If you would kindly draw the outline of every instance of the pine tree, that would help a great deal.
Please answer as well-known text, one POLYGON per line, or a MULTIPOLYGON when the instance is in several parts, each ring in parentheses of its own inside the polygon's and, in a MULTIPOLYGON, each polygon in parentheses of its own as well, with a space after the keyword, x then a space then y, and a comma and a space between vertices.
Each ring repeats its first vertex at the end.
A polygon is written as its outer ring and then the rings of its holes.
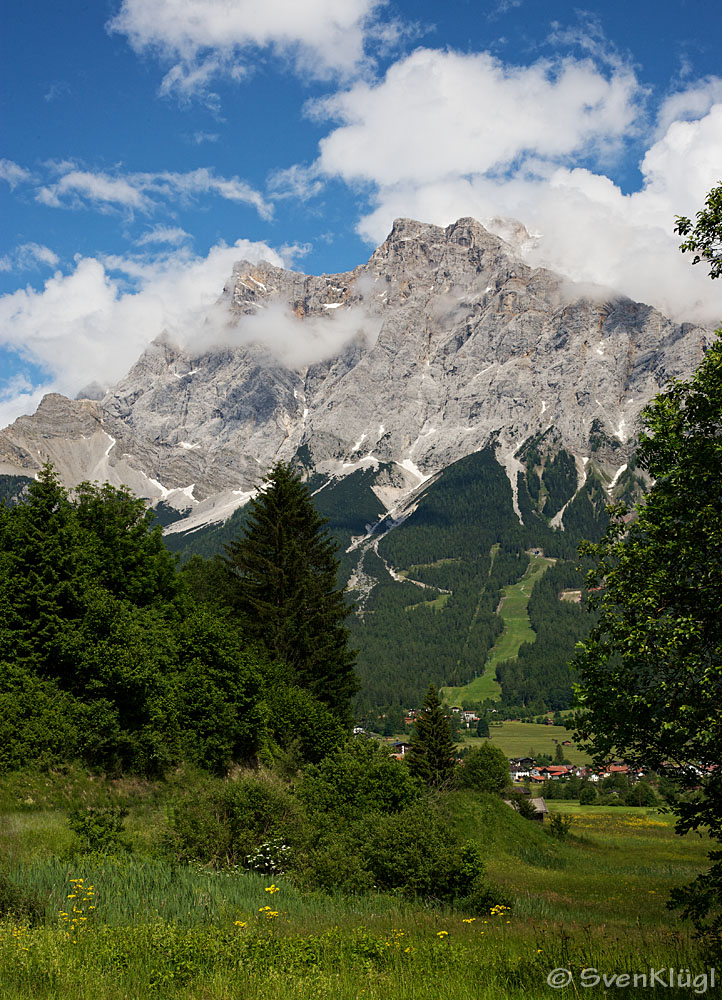
POLYGON ((5 511, 0 536, 0 588, 2 592, 2 612, 0 624, 0 659, 27 664, 43 675, 73 670, 73 657, 68 655, 67 630, 69 622, 76 622, 82 618, 89 579, 86 562, 80 550, 78 530, 67 495, 51 465, 46 464, 31 485, 23 502, 5 511))
POLYGON ((487 717, 483 716, 477 723, 476 732, 477 737, 484 738, 490 738, 489 722, 487 717))
POLYGON ((289 463, 277 463, 265 478, 262 490, 250 503, 250 511, 240 536, 226 546, 225 562, 230 574, 230 599, 248 637, 257 641, 273 656, 288 664, 292 672, 292 682, 308 690, 346 723, 351 719, 351 698, 359 686, 354 672, 355 652, 349 648, 349 633, 344 623, 352 610, 337 582, 336 546, 325 530, 326 521, 317 512, 306 487, 289 463))
POLYGON ((438 788, 446 784, 453 776, 456 766, 456 751, 451 735, 449 720, 442 708, 435 687, 431 684, 424 701, 422 710, 417 716, 415 722, 415 732, 408 755, 408 764, 411 772, 429 786, 438 788))

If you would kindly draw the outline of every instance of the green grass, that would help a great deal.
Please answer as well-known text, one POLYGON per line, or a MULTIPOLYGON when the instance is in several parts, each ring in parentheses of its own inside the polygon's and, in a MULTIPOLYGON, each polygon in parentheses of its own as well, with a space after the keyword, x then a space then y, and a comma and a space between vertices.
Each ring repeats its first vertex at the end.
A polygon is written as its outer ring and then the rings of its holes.
MULTIPOLYGON (((671 887, 691 880, 704 866, 708 844, 698 837, 675 837, 671 818, 652 810, 578 805, 567 801, 550 801, 549 809, 574 815, 569 837, 556 841, 541 824, 524 820, 496 797, 454 791, 442 801, 448 822, 463 836, 478 842, 489 879, 506 898, 510 911, 465 913, 438 905, 378 894, 347 895, 300 892, 288 879, 274 877, 278 892, 266 893, 271 878, 232 870, 212 873, 196 865, 180 865, 144 854, 121 854, 116 857, 54 855, 51 832, 61 833, 65 811, 45 803, 5 812, 3 855, 10 844, 14 856, 6 866, 10 878, 36 893, 45 906, 44 920, 34 926, 7 918, 0 920, 0 994, 4 1000, 42 1000, 71 996, 108 1000, 165 997, 186 1000, 390 1000, 459 1000, 488 1000, 579 996, 572 990, 550 991, 544 979, 556 967, 595 967, 612 973, 655 966, 705 969, 707 960, 663 904, 671 887), (70 935, 65 916, 75 905, 85 918, 80 932, 70 935), (70 880, 80 878, 94 893, 76 892, 70 880), (269 904, 278 916, 266 917, 269 904)), ((140 844, 154 839, 147 827, 160 825, 159 788, 132 797, 130 817, 140 844)), ((665 997, 688 997, 690 993, 665 990, 665 997)), ((602 991, 584 989, 583 996, 602 997, 602 991)), ((646 996, 625 989, 624 996, 646 996)))
MULTIPOLYGON (((505 721, 499 725, 490 725, 490 736, 493 743, 498 746, 509 758, 529 756, 534 757, 542 753, 554 757, 557 744, 571 738, 570 732, 563 727, 513 721, 505 721)), ((565 757, 573 764, 588 764, 591 760, 588 756, 573 746, 562 748, 565 757)), ((476 746, 479 742, 476 737, 463 733, 463 746, 476 746)))
POLYGON ((450 598, 452 596, 447 593, 443 593, 434 599, 420 602, 416 604, 407 606, 407 610, 411 610, 418 607, 425 606, 439 610, 443 608, 450 598))
POLYGON ((440 689, 441 700, 446 704, 461 705, 465 702, 482 701, 488 698, 499 700, 501 689, 495 677, 496 667, 499 663, 516 658, 523 642, 534 642, 536 635, 530 624, 527 610, 529 598, 534 585, 556 560, 541 556, 531 556, 528 567, 520 580, 503 588, 499 612, 504 624, 503 631, 490 651, 483 672, 466 685, 454 687, 444 687, 440 689))

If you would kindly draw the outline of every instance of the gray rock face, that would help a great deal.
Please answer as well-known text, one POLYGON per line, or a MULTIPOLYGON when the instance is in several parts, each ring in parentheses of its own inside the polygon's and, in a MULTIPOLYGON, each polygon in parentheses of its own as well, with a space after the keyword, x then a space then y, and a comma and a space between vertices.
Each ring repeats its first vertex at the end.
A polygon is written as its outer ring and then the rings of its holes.
MULTIPOLYGON (((500 458, 513 473, 514 454, 527 437, 553 425, 564 445, 581 459, 590 455, 590 432, 621 443, 608 454, 610 469, 628 459, 640 409, 674 377, 688 376, 699 362, 712 332, 690 325, 676 325, 653 309, 601 289, 582 292, 552 272, 523 265, 513 247, 468 218, 444 229, 402 218, 367 263, 348 273, 313 277, 262 264, 237 263, 220 299, 221 328, 199 333, 199 346, 179 348, 162 335, 147 349, 127 376, 99 402, 46 396, 34 417, 22 417, 0 434, 0 472, 29 473, 50 458, 69 486, 85 478, 125 482, 137 493, 184 507, 195 506, 195 520, 240 503, 275 459, 292 457, 302 446, 305 459, 319 471, 340 475, 374 461, 397 463, 411 485, 499 436, 500 458)), ((518 246, 524 234, 512 226, 509 232, 518 246)))

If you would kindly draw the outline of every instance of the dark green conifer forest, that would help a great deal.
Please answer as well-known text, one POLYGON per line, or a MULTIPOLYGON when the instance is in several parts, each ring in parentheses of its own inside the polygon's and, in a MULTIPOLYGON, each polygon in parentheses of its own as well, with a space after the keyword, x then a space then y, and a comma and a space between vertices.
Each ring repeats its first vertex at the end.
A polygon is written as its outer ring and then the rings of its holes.
POLYGON ((143 502, 122 489, 81 483, 70 497, 48 465, 16 505, 0 505, 0 767, 6 769, 73 761, 107 771, 160 775, 183 760, 222 774, 235 762, 253 762, 291 739, 301 759, 314 759, 342 741, 349 701, 355 682, 342 619, 349 612, 336 588, 332 546, 321 537, 321 522, 309 504, 307 539, 319 554, 324 568, 312 590, 307 574, 303 589, 315 606, 327 606, 318 620, 306 609, 303 628, 313 628, 324 660, 299 663, 272 642, 269 631, 252 630, 236 593, 240 578, 216 563, 190 566, 188 575, 179 572, 143 502), (334 664, 342 679, 332 686, 334 664))

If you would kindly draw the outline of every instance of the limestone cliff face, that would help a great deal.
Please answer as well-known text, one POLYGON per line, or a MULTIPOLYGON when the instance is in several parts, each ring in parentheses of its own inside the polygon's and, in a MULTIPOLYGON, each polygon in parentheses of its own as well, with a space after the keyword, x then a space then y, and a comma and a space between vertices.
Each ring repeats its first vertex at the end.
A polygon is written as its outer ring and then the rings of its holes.
POLYGON ((468 218, 445 229, 401 219, 367 263, 348 273, 313 277, 262 264, 237 263, 218 303, 223 328, 198 334, 206 346, 180 349, 162 335, 147 349, 127 376, 99 402, 46 396, 34 417, 22 417, 0 434, 0 473, 33 473, 46 458, 54 462, 69 485, 86 478, 127 483, 136 493, 185 507, 198 504, 216 514, 241 502, 273 461, 302 451, 306 464, 338 476, 364 463, 397 463, 401 485, 411 485, 498 437, 500 458, 512 473, 518 448, 528 437, 553 425, 560 441, 582 461, 590 455, 590 434, 595 435, 597 459, 617 467, 628 458, 640 409, 674 377, 689 376, 700 360, 711 331, 672 322, 653 309, 600 289, 578 289, 550 271, 524 266, 513 247, 468 218))

